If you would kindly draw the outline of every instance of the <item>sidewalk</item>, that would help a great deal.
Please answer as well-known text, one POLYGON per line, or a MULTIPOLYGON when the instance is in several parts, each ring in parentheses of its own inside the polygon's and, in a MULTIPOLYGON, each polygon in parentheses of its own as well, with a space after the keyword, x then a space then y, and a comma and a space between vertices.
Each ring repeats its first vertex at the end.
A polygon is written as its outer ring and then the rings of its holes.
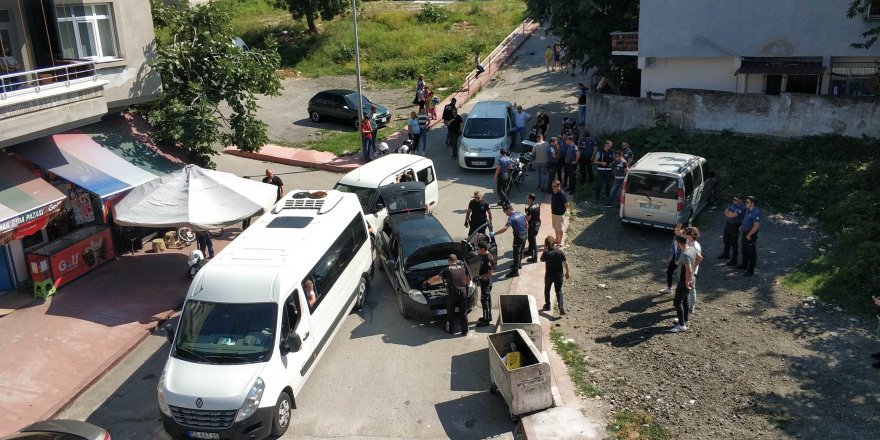
MULTIPOLYGON (((37 300, 19 293, 8 294, 3 299, 4 307, 17 309, 0 318, 0 354, 0 437, 9 434, 33 422, 53 417, 126 355, 164 321, 183 300, 190 281, 185 275, 187 254, 195 248, 194 244, 187 248, 167 250, 159 254, 141 251, 125 254, 59 289, 56 295, 45 300, 37 300)), ((238 233, 237 228, 212 241, 218 252, 238 233)))

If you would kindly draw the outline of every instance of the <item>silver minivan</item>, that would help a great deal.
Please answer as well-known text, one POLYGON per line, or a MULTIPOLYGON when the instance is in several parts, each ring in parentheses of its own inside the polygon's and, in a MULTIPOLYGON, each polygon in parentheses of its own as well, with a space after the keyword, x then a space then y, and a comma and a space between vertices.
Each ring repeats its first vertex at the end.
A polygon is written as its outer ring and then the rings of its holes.
POLYGON ((710 203, 716 187, 716 179, 714 171, 709 167, 705 158, 684 153, 664 152, 652 152, 647 154, 629 169, 621 193, 620 217, 622 222, 672 230, 677 223, 691 224, 698 214, 710 203))

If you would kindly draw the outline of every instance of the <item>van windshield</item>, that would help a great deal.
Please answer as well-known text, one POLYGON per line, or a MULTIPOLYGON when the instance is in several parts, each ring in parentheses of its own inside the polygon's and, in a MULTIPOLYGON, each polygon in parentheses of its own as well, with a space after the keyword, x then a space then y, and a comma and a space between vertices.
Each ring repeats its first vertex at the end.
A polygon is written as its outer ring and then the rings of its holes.
POLYGON ((463 137, 473 139, 497 139, 506 136, 507 132, 504 118, 467 118, 463 132, 463 137))
POLYGON ((627 179, 626 194, 643 195, 653 198, 672 199, 677 199, 677 189, 678 191, 677 179, 671 176, 667 176, 635 172, 628 175, 627 179))
POLYGON ((264 362, 269 359, 273 351, 277 312, 277 305, 273 303, 222 303, 188 300, 183 308, 175 341, 173 356, 193 362, 212 364, 242 364, 264 362))
POLYGON ((376 192, 376 188, 368 188, 348 185, 337 183, 334 189, 346 193, 354 193, 358 198, 364 212, 366 213, 370 213, 374 212, 373 208, 368 206, 376 192))

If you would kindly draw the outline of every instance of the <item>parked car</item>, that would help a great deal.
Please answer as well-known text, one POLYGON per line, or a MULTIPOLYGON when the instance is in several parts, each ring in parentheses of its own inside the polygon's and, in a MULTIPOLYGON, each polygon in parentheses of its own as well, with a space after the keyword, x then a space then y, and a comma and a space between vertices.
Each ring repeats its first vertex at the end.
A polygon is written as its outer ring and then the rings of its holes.
POLYGON ((510 152, 511 140, 510 132, 513 128, 512 103, 505 101, 483 101, 477 103, 468 114, 459 140, 458 151, 458 161, 460 167, 468 169, 494 169, 500 156, 500 150, 504 149, 510 152))
POLYGON ((643 157, 630 168, 625 179, 621 194, 620 220, 625 223, 643 225, 672 230, 677 223, 691 224, 699 213, 710 203, 717 184, 715 173, 709 166, 705 158, 688 154, 668 152, 650 152, 643 157))
POLYGON ((97 426, 83 421, 57 419, 43 421, 32 424, 11 435, 4 437, 1 440, 112 440, 109 432, 97 426))
MULTIPOLYGON (((320 92, 313 96, 308 103, 309 118, 314 122, 320 122, 326 119, 336 119, 350 123, 355 129, 359 129, 357 110, 357 91, 342 89, 335 89, 320 92)), ((391 115, 390 111, 384 106, 372 103, 365 95, 360 95, 363 99, 362 104, 363 112, 369 114, 372 104, 377 107, 376 117, 378 126, 383 127, 390 121, 391 115)))
MULTIPOLYGON (((381 202, 389 212, 377 236, 380 269, 384 270, 397 294, 399 311, 404 318, 417 317, 422 319, 433 320, 445 317, 447 292, 445 284, 423 288, 424 281, 440 272, 447 266, 449 254, 454 254, 465 263, 469 276, 477 275, 481 257, 476 250, 479 242, 484 241, 490 244, 490 252, 497 256, 497 248, 494 240, 478 232, 462 242, 455 242, 442 224, 425 208, 423 185, 419 182, 405 182, 380 188, 381 202)), ((473 310, 475 298, 475 282, 468 287, 467 312, 473 310)))

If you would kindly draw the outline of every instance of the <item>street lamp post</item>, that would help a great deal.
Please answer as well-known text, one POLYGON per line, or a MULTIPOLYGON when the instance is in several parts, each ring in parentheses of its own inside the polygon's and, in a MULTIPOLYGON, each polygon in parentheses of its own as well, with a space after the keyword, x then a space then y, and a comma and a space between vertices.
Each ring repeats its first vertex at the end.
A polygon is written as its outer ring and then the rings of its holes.
MULTIPOLYGON (((358 101, 357 105, 358 111, 358 120, 362 125, 364 116, 361 80, 361 75, 359 53, 358 30, 357 20, 356 1, 358 0, 351 0, 354 31, 354 43, 355 53, 356 71, 357 93, 358 101)), ((359 132, 360 128, 358 128, 359 132)))

